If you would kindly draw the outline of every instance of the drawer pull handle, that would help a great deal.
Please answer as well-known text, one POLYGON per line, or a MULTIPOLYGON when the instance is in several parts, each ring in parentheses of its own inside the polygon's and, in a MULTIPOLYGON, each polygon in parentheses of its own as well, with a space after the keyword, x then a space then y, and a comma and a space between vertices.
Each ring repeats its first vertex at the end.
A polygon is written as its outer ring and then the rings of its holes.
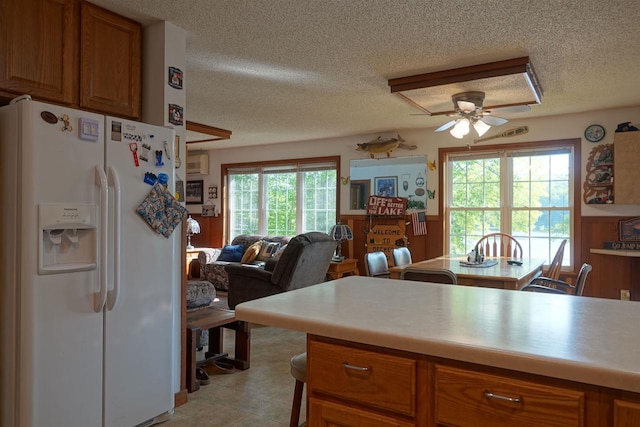
POLYGON ((355 370, 361 372, 366 372, 370 370, 370 368, 369 367, 365 367, 357 366, 349 364, 346 361, 345 363, 344 361, 343 366, 346 369, 355 370))
POLYGON ((493 392, 485 391, 484 394, 485 397, 491 399, 495 399, 509 402, 514 403, 521 403, 522 401, 522 397, 510 397, 492 393, 493 392))

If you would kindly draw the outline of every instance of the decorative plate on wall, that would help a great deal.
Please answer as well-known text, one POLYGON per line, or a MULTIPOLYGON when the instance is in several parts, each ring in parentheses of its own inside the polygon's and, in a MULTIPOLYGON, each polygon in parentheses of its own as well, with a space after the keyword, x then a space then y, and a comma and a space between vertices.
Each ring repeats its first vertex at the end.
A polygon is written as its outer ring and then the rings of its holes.
POLYGON ((595 143, 601 141, 605 135, 605 131, 604 127, 598 124, 592 124, 585 129, 584 136, 587 141, 595 143))

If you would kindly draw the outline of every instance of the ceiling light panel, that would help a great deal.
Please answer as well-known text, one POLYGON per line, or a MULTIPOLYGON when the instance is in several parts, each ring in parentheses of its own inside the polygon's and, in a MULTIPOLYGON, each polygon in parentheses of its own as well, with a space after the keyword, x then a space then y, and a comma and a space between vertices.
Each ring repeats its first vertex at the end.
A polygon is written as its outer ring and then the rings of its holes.
POLYGON ((485 64, 388 80, 391 91, 404 99, 424 112, 434 115, 452 114, 451 94, 472 91, 481 91, 485 93, 484 108, 488 109, 500 107, 519 105, 533 105, 541 103, 542 91, 528 57, 514 59, 485 64))

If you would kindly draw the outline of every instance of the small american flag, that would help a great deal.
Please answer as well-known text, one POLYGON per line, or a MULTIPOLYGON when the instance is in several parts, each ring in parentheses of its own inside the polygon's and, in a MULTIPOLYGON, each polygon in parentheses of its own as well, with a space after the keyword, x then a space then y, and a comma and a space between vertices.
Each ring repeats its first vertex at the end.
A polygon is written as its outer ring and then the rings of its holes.
POLYGON ((422 212, 416 212, 412 213, 412 217, 413 231, 414 236, 425 235, 427 234, 427 225, 426 216, 425 212, 421 211, 422 212))

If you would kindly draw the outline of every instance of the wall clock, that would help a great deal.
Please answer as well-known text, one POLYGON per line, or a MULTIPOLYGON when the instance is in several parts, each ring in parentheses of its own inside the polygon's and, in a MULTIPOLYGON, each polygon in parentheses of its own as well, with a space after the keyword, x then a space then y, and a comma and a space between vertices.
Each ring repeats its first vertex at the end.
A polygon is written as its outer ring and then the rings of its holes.
POLYGON ((594 143, 602 140, 605 135, 605 131, 604 127, 598 124, 592 124, 585 129, 584 135, 587 140, 594 143))

